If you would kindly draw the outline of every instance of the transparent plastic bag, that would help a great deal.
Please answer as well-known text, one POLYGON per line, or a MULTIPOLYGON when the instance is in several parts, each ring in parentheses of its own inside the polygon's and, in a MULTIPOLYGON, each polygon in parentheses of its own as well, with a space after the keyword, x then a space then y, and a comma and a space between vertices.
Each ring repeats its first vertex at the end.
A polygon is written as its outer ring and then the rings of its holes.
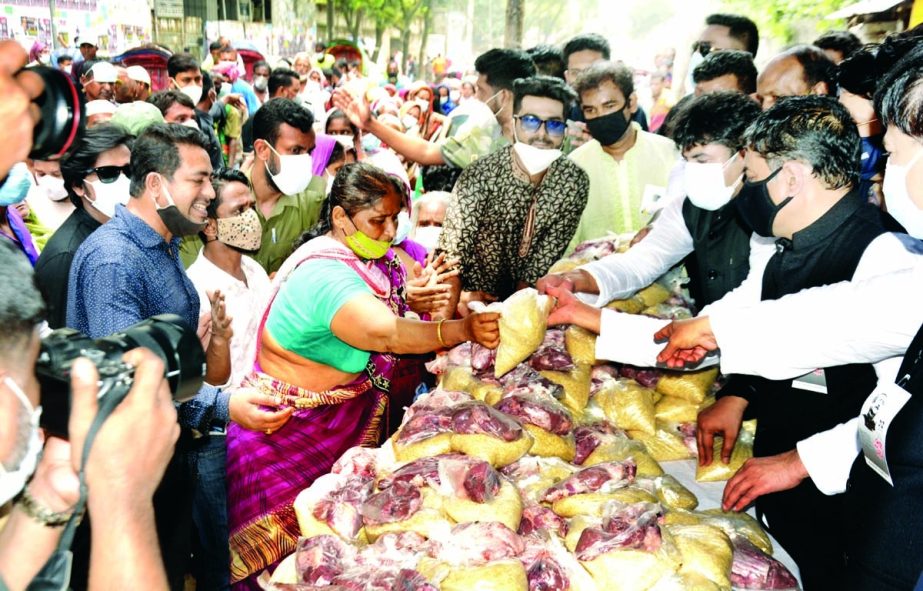
POLYGON ((633 460, 608 462, 584 468, 550 487, 545 493, 542 500, 549 503, 571 496, 588 493, 608 493, 631 484, 634 480, 636 472, 636 466, 633 460))
POLYGON ((614 437, 597 447, 584 461, 584 466, 591 466, 603 462, 619 461, 630 459, 634 461, 637 467, 637 477, 655 477, 660 476, 664 473, 662 467, 648 453, 643 443, 624 438, 614 437))
POLYGON ((556 371, 569 371, 575 368, 574 360, 565 345, 565 330, 558 328, 547 328, 542 344, 529 359, 529 364, 537 371, 547 370, 556 371))
POLYGON ((797 591, 798 587, 797 580, 791 572, 780 562, 772 557, 743 537, 739 537, 732 540, 734 548, 730 579, 735 588, 741 589, 797 591))
POLYGON ((537 350, 544 340, 548 317, 554 304, 552 299, 547 296, 541 295, 533 288, 526 288, 515 293, 503 302, 499 324, 500 332, 500 343, 496 355, 494 376, 500 378, 528 358, 537 350))
POLYGON ((658 420, 673 422, 677 423, 686 422, 696 422, 700 408, 700 404, 689 400, 672 396, 663 396, 659 402, 655 405, 655 415, 658 420))
POLYGON ((652 390, 645 388, 633 380, 618 379, 606 384, 594 397, 595 402, 601 407, 608 421, 617 427, 629 431, 639 431, 653 435, 656 431, 655 414, 655 408, 652 390))
POLYGON ((755 421, 744 421, 740 430, 731 455, 729 463, 725 464, 721 458, 723 442, 723 437, 715 437, 713 449, 713 460, 708 466, 696 465, 696 480, 702 482, 712 482, 728 480, 736 474, 747 460, 753 457, 753 440, 755 432, 755 421))
POLYGON ((687 372, 679 372, 665 371, 657 383, 656 390, 665 396, 671 396, 697 403, 702 403, 710 392, 718 374, 718 368, 709 368, 702 370, 687 372))
POLYGON ((676 425, 658 421, 656 430, 653 435, 642 431, 628 431, 628 435, 633 439, 644 444, 649 454, 659 462, 690 459, 696 457, 696 452, 688 446, 684 437, 676 425))
POLYGON ((571 325, 565 331, 565 344, 567 349, 575 363, 587 365, 593 365, 596 361, 596 357, 595 353, 597 336, 589 331, 575 325, 571 325))
POLYGON ((731 585, 730 578, 733 552, 733 548, 729 537, 719 528, 708 525, 692 525, 690 526, 673 526, 669 528, 672 539, 682 557, 681 574, 698 575, 710 580, 721 588, 729 589, 731 585))
POLYGON ((698 505, 698 497, 687 488, 674 477, 668 474, 666 474, 653 480, 654 490, 659 501, 666 507, 671 509, 694 510, 698 505))
POLYGON ((700 512, 706 523, 721 528, 734 542, 738 537, 742 537, 770 556, 773 552, 772 540, 756 519, 744 512, 725 512, 720 509, 711 509, 700 512))
POLYGON ((576 368, 569 372, 545 371, 540 372, 541 376, 563 387, 563 395, 561 401, 569 410, 578 415, 585 409, 590 397, 591 367, 579 364, 576 368))

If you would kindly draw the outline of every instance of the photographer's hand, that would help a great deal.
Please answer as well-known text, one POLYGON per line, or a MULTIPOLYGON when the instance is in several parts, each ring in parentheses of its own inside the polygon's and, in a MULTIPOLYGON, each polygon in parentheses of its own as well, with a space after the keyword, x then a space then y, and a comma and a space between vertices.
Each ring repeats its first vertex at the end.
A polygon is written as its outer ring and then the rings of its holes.
MULTIPOLYGON (((99 429, 87 460, 86 477, 89 491, 88 509, 92 517, 93 550, 91 554, 90 589, 113 588, 132 588, 142 580, 146 589, 168 589, 159 548, 154 520, 152 497, 164 474, 180 432, 170 390, 164 376, 164 363, 152 353, 142 348, 125 353, 123 359, 135 367, 134 381, 130 391, 99 429)), ((69 426, 74 464, 78 465, 87 434, 97 412, 98 374, 94 365, 85 358, 74 361, 72 372, 72 408, 69 426)))
MULTIPOLYGON (((0 129, 4 129, 4 136, 7 140, 5 149, 0 152, 0 181, 5 179, 13 165, 26 159, 31 149, 35 124, 38 120, 38 108, 32 105, 31 98, 35 93, 34 84, 25 84, 16 75, 27 63, 28 56, 18 42, 11 40, 0 42, 0 94, 3 98, 0 102, 0 129)), ((38 76, 33 73, 31 77, 37 80, 38 76)))

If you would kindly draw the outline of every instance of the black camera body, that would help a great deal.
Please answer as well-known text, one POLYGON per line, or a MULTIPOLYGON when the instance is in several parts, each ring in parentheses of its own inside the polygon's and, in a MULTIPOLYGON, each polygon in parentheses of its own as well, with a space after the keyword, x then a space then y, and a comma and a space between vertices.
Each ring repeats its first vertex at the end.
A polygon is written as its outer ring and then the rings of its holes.
POLYGON ((165 366, 165 374, 175 401, 183 402, 195 396, 202 384, 205 371, 205 354, 195 331, 187 327, 180 317, 169 313, 152 317, 113 335, 94 340, 73 329, 65 328, 57 330, 42 340, 41 349, 36 366, 36 374, 40 383, 42 408, 41 426, 51 435, 67 438, 70 409, 70 387, 72 362, 79 357, 86 357, 96 365, 100 380, 99 399, 112 398, 113 405, 105 405, 111 409, 127 395, 133 383, 134 367, 121 360, 126 352, 139 347, 147 348, 161 358, 165 366))

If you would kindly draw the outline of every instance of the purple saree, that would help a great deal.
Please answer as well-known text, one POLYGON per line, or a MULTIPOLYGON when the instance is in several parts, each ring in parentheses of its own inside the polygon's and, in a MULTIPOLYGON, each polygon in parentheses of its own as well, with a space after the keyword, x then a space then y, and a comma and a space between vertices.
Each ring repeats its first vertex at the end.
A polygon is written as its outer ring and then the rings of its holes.
MULTIPOLYGON (((232 422, 227 435, 227 474, 231 561, 231 581, 236 590, 257 589, 256 576, 294 551, 300 533, 293 505, 294 498, 318 477, 327 473, 338 458, 351 446, 377 446, 396 361, 392 355, 372 353, 365 373, 351 383, 325 392, 312 392, 275 379, 261 372, 258 363, 244 383, 297 409, 284 427, 270 435, 245 429, 232 422)), ((292 271, 305 261, 316 257, 340 260, 346 263, 362 277, 373 291, 396 315, 403 316, 407 309, 403 299, 404 269, 392 252, 374 263, 365 263, 338 242, 328 238, 318 238, 299 248, 283 265, 273 283, 274 291, 263 317, 259 332, 260 339, 273 301, 292 271)))

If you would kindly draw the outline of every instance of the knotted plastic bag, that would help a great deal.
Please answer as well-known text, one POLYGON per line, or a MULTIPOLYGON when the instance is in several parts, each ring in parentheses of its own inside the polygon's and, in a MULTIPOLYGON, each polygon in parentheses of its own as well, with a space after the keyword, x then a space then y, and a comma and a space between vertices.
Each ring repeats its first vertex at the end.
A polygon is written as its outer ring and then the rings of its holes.
POLYGON ((500 345, 497 349, 497 358, 494 364, 494 376, 498 378, 506 374, 538 350, 545 338, 545 330, 548 326, 548 316, 554 306, 554 300, 547 296, 539 294, 534 288, 529 287, 518 291, 506 299, 502 304, 495 302, 487 306, 480 302, 472 302, 467 306, 474 312, 500 312, 500 345))

